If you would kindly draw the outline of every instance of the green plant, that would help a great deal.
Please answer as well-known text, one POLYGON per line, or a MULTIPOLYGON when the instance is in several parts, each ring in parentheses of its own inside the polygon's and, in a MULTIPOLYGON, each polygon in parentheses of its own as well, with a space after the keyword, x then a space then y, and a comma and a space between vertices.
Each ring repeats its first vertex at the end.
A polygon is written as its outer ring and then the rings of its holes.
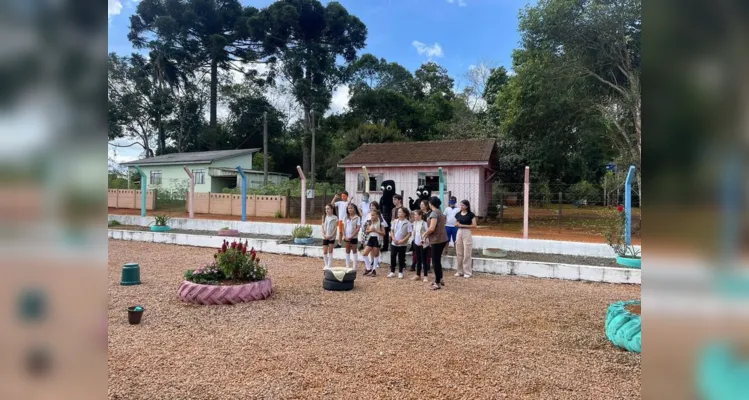
POLYGON ((221 230, 229 230, 230 228, 226 226, 221 228, 219 229, 221 230))
POLYGON ((163 214, 161 215, 157 215, 154 217, 156 221, 154 221, 156 226, 166 226, 167 222, 172 218, 170 216, 163 214))
POLYGON ((586 201, 587 203, 598 202, 602 198, 602 194, 598 187, 586 181, 581 181, 569 187, 567 191, 567 200, 572 202, 577 201, 586 201))
POLYGON ((197 269, 186 271, 184 275, 185 280, 200 284, 215 284, 226 279, 223 272, 219 269, 215 263, 207 264, 197 269))
POLYGON ((122 224, 119 221, 115 220, 109 220, 108 222, 108 226, 111 227, 115 226, 119 226, 122 224))
POLYGON ((607 209, 601 212, 602 216, 606 223, 603 229, 604 236, 609 244, 619 257, 640 258, 640 251, 631 245, 627 245, 625 239, 624 235, 626 220, 626 215, 623 206, 619 205, 617 208, 607 209))
POLYGON ((277 210, 274 215, 274 217, 278 219, 283 218, 283 215, 281 211, 279 210, 277 210))
POLYGON ((214 256, 216 259, 216 264, 227 279, 231 279, 237 281, 248 281, 250 282, 264 280, 267 272, 265 268, 260 265, 260 260, 257 256, 257 252, 252 247, 248 252, 246 240, 245 243, 233 241, 230 243, 224 240, 222 246, 214 256))
POLYGON ((292 232, 292 237, 295 238, 308 238, 312 237, 312 227, 309 225, 299 225, 294 228, 292 232))

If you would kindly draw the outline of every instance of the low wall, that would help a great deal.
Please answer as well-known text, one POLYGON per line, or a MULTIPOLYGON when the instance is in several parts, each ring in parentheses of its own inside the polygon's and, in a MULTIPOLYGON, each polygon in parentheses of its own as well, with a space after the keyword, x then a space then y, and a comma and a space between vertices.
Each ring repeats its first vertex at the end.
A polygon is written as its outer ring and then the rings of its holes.
MULTIPOLYGON (((194 212, 200 214, 229 215, 239 216, 241 213, 242 196, 238 194, 210 193, 195 193, 195 201, 194 212)), ((275 217, 277 212, 281 211, 281 216, 285 218, 287 215, 286 206, 287 200, 286 196, 246 195, 246 212, 247 216, 256 217, 275 217)))
MULTIPOLYGON (((493 248, 499 248, 508 251, 595 257, 614 258, 617 256, 608 244, 597 243, 561 241, 484 236, 474 235, 473 240, 473 247, 478 249, 493 248)), ((277 236, 290 236, 296 224, 246 221, 248 222, 216 220, 180 218, 171 218, 169 225, 176 229, 217 231, 223 227, 227 227, 249 234, 261 234, 277 236)), ((110 215, 108 219, 113 219, 125 225, 137 225, 144 226, 153 221, 150 217, 110 215)), ((314 237, 321 237, 320 219, 311 219, 307 221, 312 228, 314 237)), ((641 246, 634 246, 639 250, 641 246)))
MULTIPOLYGON (((511 275, 569 280, 577 280, 595 282, 618 283, 641 284, 641 270, 634 269, 562 264, 539 262, 473 258, 473 265, 474 271, 504 275, 511 275)), ((136 241, 217 248, 221 246, 225 237, 219 236, 209 236, 178 233, 166 233, 108 229, 108 238, 117 240, 136 241)), ((261 252, 289 255, 313 257, 322 257, 322 248, 318 246, 305 246, 290 244, 283 244, 271 239, 251 239, 246 239, 250 246, 261 252)), ((443 256, 443 268, 450 270, 455 269, 455 256, 443 256)), ((333 258, 339 260, 345 259, 345 249, 334 249, 333 258)), ((384 264, 388 264, 387 257, 383 257, 384 264)))
MULTIPOLYGON (((132 189, 108 189, 108 208, 141 209, 141 191, 132 189)), ((146 210, 154 210, 155 206, 155 194, 153 190, 147 190, 146 195, 146 210)))

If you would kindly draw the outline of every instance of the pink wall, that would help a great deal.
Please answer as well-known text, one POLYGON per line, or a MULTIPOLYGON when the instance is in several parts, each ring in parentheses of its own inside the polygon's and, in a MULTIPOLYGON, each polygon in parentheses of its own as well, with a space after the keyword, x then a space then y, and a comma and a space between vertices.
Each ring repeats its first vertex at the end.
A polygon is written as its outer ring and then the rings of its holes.
MULTIPOLYGON (((128 208, 141 209, 141 190, 125 189, 108 189, 108 207, 113 208, 128 208)), ((155 205, 155 199, 153 190, 148 190, 146 196, 146 210, 153 210, 155 205)))
MULTIPOLYGON (((459 167, 455 166, 442 167, 446 183, 446 201, 448 192, 452 190, 452 195, 457 197, 458 201, 465 199, 470 201, 474 212, 481 216, 486 216, 488 203, 490 199, 486 199, 485 168, 478 166, 459 167)), ((383 173, 383 179, 395 181, 397 194, 403 193, 405 206, 408 206, 408 197, 416 198, 416 192, 418 185, 418 176, 419 172, 437 173, 437 167, 428 166, 428 167, 378 167, 367 168, 370 175, 383 173)), ((345 185, 348 192, 352 194, 357 204, 361 201, 361 193, 357 193, 357 177, 362 168, 347 168, 345 185)), ((379 200, 380 194, 380 187, 371 189, 370 201, 379 200)), ((439 191, 432 193, 438 196, 439 191)))

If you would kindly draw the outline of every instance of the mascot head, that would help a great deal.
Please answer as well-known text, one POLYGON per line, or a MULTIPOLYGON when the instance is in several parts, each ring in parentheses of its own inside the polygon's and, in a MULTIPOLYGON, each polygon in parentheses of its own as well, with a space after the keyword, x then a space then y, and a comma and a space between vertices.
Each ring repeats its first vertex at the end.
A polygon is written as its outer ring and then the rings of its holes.
POLYGON ((391 197, 396 193, 396 189, 395 182, 392 180, 386 180, 382 182, 381 188, 380 188, 383 194, 383 196, 391 197))
POLYGON ((418 198, 422 200, 424 199, 428 200, 431 196, 431 190, 423 185, 419 185, 416 192, 418 198))

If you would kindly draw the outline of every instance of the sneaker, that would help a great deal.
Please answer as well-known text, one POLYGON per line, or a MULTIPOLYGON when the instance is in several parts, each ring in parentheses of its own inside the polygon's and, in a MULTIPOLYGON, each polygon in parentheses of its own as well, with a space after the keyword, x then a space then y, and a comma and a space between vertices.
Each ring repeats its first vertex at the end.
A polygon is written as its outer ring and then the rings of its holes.
POLYGON ((417 269, 416 268, 415 266, 411 266, 409 270, 412 272, 413 272, 417 269))
POLYGON ((463 276, 465 277, 463 278, 471 278, 472 275, 467 274, 463 276))
POLYGON ((413 281, 418 281, 421 277, 418 275, 415 276, 410 279, 413 281))
POLYGON ((423 278, 423 282, 426 283, 428 282, 428 278, 426 276, 423 278))
POLYGON ((393 272, 392 272, 388 274, 387 277, 387 278, 391 278, 395 277, 395 273, 393 272))
POLYGON ((336 243, 335 248, 342 248, 341 244, 337 244, 336 243))
POLYGON ((374 268, 371 272, 370 276, 373 277, 374 277, 378 274, 376 274, 376 270, 374 268))
POLYGON ((454 277, 455 276, 456 277, 460 277, 464 275, 460 273, 455 273, 454 277))
POLYGON ((404 275, 403 273, 398 273, 398 279, 403 279, 404 275))
POLYGON ((370 275, 372 272, 372 270, 366 270, 363 275, 370 275))

